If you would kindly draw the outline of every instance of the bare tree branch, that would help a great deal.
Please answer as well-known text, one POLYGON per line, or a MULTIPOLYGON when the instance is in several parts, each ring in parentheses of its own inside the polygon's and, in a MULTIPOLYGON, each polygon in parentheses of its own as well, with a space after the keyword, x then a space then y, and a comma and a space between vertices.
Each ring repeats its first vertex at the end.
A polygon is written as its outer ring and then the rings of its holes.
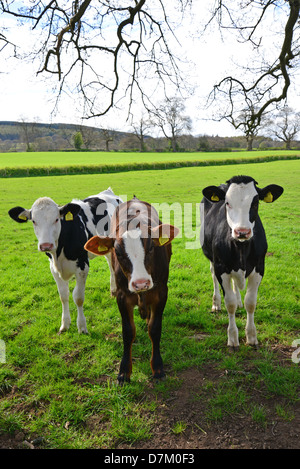
POLYGON ((242 25, 232 15, 232 9, 228 8, 226 0, 218 0, 218 7, 214 10, 212 19, 218 15, 218 21, 223 28, 235 28, 245 40, 250 41, 258 50, 261 45, 261 40, 257 41, 254 36, 258 28, 262 23, 269 8, 284 8, 288 7, 287 18, 283 34, 282 46, 273 64, 261 66, 260 70, 255 72, 255 79, 251 84, 247 84, 251 71, 249 66, 246 75, 239 79, 232 76, 228 76, 222 79, 214 88, 210 98, 217 101, 221 96, 226 98, 227 110, 221 115, 220 119, 226 119, 237 129, 244 127, 246 137, 252 135, 261 124, 262 116, 274 106, 286 99, 291 82, 291 71, 296 61, 300 57, 299 40, 299 22, 300 0, 270 0, 266 2, 251 0, 241 2, 242 9, 254 6, 262 9, 254 24, 248 25, 244 21, 242 25), (223 20, 224 11, 228 14, 230 24, 224 25, 223 20), (242 112, 244 113, 245 120, 236 119, 242 112), (247 36, 242 36, 247 30, 247 36), (297 30, 297 38, 294 37, 297 30))
MULTIPOLYGON (((42 37, 38 54, 42 59, 42 64, 39 69, 38 74, 57 75, 59 83, 58 87, 57 104, 64 92, 74 93, 74 87, 82 98, 86 109, 86 118, 102 116, 115 106, 122 93, 129 99, 129 107, 134 102, 134 94, 137 90, 145 103, 148 93, 144 79, 151 75, 162 83, 162 88, 166 87, 166 82, 178 87, 181 78, 175 58, 170 50, 165 31, 172 31, 166 10, 165 2, 157 0, 155 6, 151 0, 87 0, 59 1, 53 0, 46 3, 39 0, 32 0, 30 6, 17 8, 21 2, 0 1, 0 13, 14 15, 22 22, 31 21, 33 30, 41 32, 42 37)), ((182 10, 193 0, 177 0, 182 10)))

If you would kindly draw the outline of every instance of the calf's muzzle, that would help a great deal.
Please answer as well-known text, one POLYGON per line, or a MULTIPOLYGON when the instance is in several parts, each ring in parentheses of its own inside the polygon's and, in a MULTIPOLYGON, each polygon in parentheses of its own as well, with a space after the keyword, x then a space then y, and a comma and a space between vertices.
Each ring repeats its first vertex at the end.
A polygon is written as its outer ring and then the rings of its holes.
POLYGON ((234 231, 234 237, 240 240, 246 240, 250 238, 251 236, 251 229, 247 228, 236 228, 234 231))
POLYGON ((132 289, 136 292, 146 291, 150 289, 151 287, 151 283, 149 279, 140 279, 136 280, 131 283, 132 289))
POLYGON ((54 245, 51 243, 43 243, 39 245, 39 247, 40 251, 44 252, 51 251, 54 249, 54 245))

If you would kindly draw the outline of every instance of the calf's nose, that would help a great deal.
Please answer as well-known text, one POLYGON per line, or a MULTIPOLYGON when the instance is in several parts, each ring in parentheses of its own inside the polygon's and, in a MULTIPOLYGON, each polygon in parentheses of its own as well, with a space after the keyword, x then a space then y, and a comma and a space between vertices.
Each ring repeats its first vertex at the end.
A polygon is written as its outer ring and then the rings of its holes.
POLYGON ((245 228, 236 228, 234 231, 235 237, 239 239, 248 239, 251 235, 251 229, 245 228))
POLYGON ((132 287, 136 292, 140 291, 144 291, 149 289, 150 287, 150 280, 148 279, 139 279, 133 282, 132 283, 132 287))
POLYGON ((39 247, 40 251, 44 252, 53 250, 54 246, 52 243, 43 243, 39 245, 39 247))

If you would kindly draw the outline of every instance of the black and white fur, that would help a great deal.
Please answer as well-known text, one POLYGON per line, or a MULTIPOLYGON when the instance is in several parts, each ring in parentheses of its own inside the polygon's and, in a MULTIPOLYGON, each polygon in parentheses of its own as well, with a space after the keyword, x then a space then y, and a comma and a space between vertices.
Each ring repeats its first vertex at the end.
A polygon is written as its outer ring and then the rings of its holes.
MULTIPOLYGON (((69 329, 71 321, 69 306, 69 282, 75 275, 76 283, 73 293, 73 299, 77 307, 77 325, 79 333, 87 333, 86 320, 83 311, 83 306, 85 294, 85 285, 89 270, 89 260, 95 256, 88 253, 84 248, 85 243, 92 237, 96 235, 106 235, 109 231, 111 218, 116 208, 122 201, 109 189, 82 200, 74 200, 60 208, 51 198, 45 197, 37 199, 30 210, 18 206, 9 210, 10 217, 19 223, 32 222, 35 234, 38 240, 38 250, 46 253, 50 261, 50 270, 56 282, 62 305, 62 320, 59 334, 69 329)), ((109 253, 106 257, 109 265, 111 276, 111 293, 115 295, 115 279, 111 264, 111 257, 109 253)))
POLYGON ((274 202, 283 192, 283 187, 273 184, 261 189, 257 187, 257 183, 253 178, 246 176, 236 176, 220 186, 209 186, 202 190, 204 196, 201 206, 201 228, 200 239, 203 252, 210 261, 210 267, 214 288, 212 310, 216 311, 221 310, 221 298, 219 290, 219 284, 221 286, 227 311, 229 316, 228 339, 228 346, 236 349, 239 345, 238 331, 235 321, 235 314, 237 307, 242 307, 240 291, 246 287, 246 278, 248 282, 244 303, 247 314, 246 335, 247 343, 254 346, 258 345, 256 330, 254 322, 254 313, 256 306, 258 289, 264 274, 264 266, 267 249, 267 242, 264 228, 258 213, 259 201, 274 202))

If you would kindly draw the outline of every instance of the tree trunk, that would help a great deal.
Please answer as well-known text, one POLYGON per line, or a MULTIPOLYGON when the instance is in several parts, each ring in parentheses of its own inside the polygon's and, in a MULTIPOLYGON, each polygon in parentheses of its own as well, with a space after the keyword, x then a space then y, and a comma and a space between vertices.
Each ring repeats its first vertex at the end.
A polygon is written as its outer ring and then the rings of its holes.
POLYGON ((253 140, 254 138, 252 137, 248 137, 247 140, 247 151, 252 151, 253 149, 253 140))

